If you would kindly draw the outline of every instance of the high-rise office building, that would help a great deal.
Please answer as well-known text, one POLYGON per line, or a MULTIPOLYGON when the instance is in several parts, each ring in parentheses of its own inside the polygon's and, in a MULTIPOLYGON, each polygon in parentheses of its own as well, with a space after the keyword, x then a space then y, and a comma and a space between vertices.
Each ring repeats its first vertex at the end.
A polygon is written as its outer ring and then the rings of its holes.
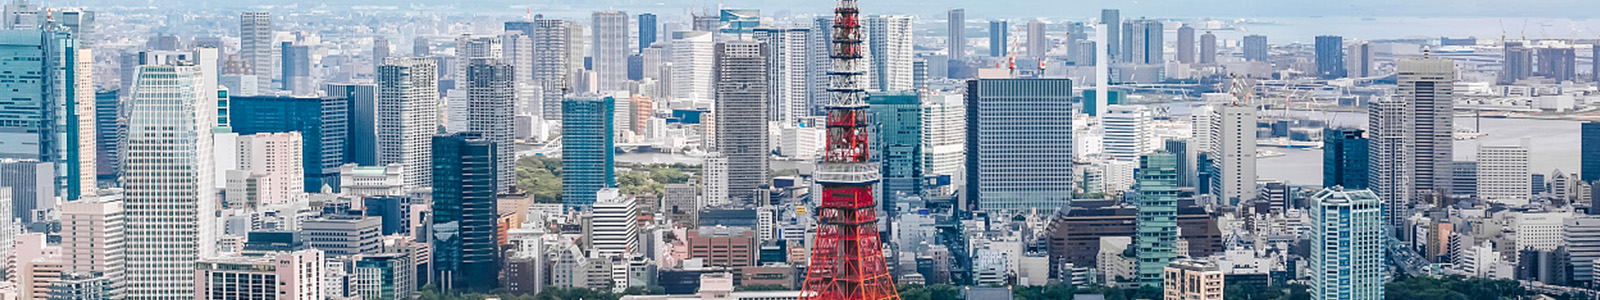
POLYGON ((1383 299, 1387 268, 1385 263, 1387 234, 1387 227, 1383 220, 1382 211, 1383 201, 1370 191, 1329 188, 1312 195, 1310 234, 1312 243, 1327 246, 1312 247, 1309 260, 1311 279, 1311 299, 1322 300, 1374 300, 1383 299))
POLYGON ((39 29, 20 29, 0 32, 0 53, 11 59, 0 70, 8 74, 24 74, 0 84, 6 91, 8 105, 0 112, 0 140, 8 141, 0 149, 0 157, 35 160, 55 163, 55 186, 57 193, 69 200, 93 193, 96 186, 96 151, 86 151, 96 147, 96 96, 93 80, 92 52, 79 44, 81 39, 69 30, 59 27, 39 29))
POLYGON ((1342 78, 1347 76, 1347 72, 1345 64, 1343 38, 1339 36, 1323 35, 1325 36, 1317 36, 1315 40, 1315 51, 1318 76, 1325 79, 1329 79, 1342 78))
POLYGON ((1330 187, 1339 186, 1350 189, 1368 189, 1368 182, 1370 157, 1368 140, 1363 129, 1347 128, 1335 129, 1324 129, 1323 166, 1323 187, 1330 187))
POLYGON ((376 123, 378 165, 402 164, 406 173, 406 189, 419 190, 430 186, 432 166, 431 145, 433 135, 438 131, 439 121, 437 77, 438 69, 435 58, 407 57, 403 58, 391 58, 378 72, 378 87, 376 123))
MULTIPOLYGON (((643 254, 639 245, 642 233, 637 220, 641 213, 638 199, 630 195, 623 195, 617 188, 606 188, 598 191, 591 215, 587 220, 591 238, 590 257, 610 260, 615 257, 624 262, 643 254)), ((627 271, 627 263, 617 263, 610 266, 610 278, 614 286, 628 286, 627 271)))
POLYGON ((1140 157, 1153 151, 1155 147, 1152 130, 1153 114, 1148 107, 1141 105, 1109 105, 1106 114, 1102 119, 1104 131, 1102 156, 1109 159, 1136 162, 1140 157))
POLYGON ((728 158, 728 169, 729 197, 738 201, 753 202, 757 188, 768 186, 770 142, 767 123, 767 58, 770 52, 765 44, 753 41, 732 41, 716 44, 716 62, 714 71, 716 80, 716 149, 728 158))
POLYGON ((1580 178, 1585 182, 1593 182, 1600 179, 1600 121, 1587 121, 1580 125, 1581 136, 1580 165, 1581 163, 1580 178))
POLYGON ((1138 178, 1135 190, 1139 197, 1135 256, 1137 256, 1137 281, 1141 286, 1154 287, 1162 285, 1164 270, 1168 264, 1179 256, 1177 244, 1179 239, 1177 219, 1178 209, 1177 201, 1179 192, 1178 178, 1183 175, 1178 173, 1178 157, 1168 151, 1140 156, 1138 178))
POLYGON ((977 79, 968 81, 966 101, 966 158, 966 200, 969 207, 986 211, 1064 208, 1072 199, 1074 166, 1072 124, 1073 105, 1070 97, 1071 81, 1066 79, 977 79))
POLYGON ((1212 121, 1216 136, 1215 144, 1211 145, 1211 159, 1216 160, 1211 164, 1215 168, 1212 173, 1211 191, 1222 204, 1232 206, 1254 199, 1256 195, 1256 135, 1255 130, 1257 121, 1255 107, 1247 104, 1224 104, 1216 107, 1212 121))
MULTIPOLYGON (((922 123, 920 127, 922 134, 921 140, 922 172, 925 177, 942 177, 957 178, 965 164, 966 120, 966 111, 964 105, 964 95, 958 94, 928 95, 924 94, 922 98, 920 119, 922 123)), ((940 188, 940 195, 948 195, 956 191, 957 187, 953 185, 947 185, 940 188)))
POLYGON ((310 50, 308 46, 300 45, 295 45, 289 42, 283 42, 280 48, 282 62, 280 78, 283 77, 283 90, 291 92, 294 95, 313 95, 315 92, 311 77, 311 65, 310 50))
POLYGON ((562 127, 563 144, 562 153, 563 160, 562 169, 563 176, 562 193, 562 200, 565 207, 589 209, 595 201, 595 193, 602 189, 615 186, 614 169, 615 160, 614 139, 614 100, 610 97, 588 96, 578 96, 563 100, 563 114, 567 116, 562 127))
POLYGON ((1531 175, 1529 169, 1529 145, 1525 143, 1520 145, 1479 145, 1477 156, 1477 192, 1479 199, 1489 202, 1505 204, 1511 206, 1527 204, 1532 195, 1531 175))
POLYGON ((276 65, 273 53, 273 30, 270 12, 260 11, 248 11, 240 14, 241 32, 240 38, 241 44, 240 57, 246 64, 247 75, 254 75, 258 76, 257 90, 265 92, 271 90, 271 80, 276 65))
MULTIPOLYGON (((175 299, 192 297, 197 286, 195 261, 215 256, 218 236, 215 216, 216 202, 212 132, 216 124, 216 89, 208 87, 208 78, 215 78, 214 70, 202 67, 205 54, 197 61, 174 60, 140 66, 133 86, 123 178, 127 219, 127 240, 126 297, 136 299, 175 299)), ((215 50, 202 49, 209 54, 214 60, 215 50)))
POLYGON ((1525 42, 1521 41, 1505 41, 1502 46, 1503 57, 1502 68, 1497 81, 1498 84, 1511 84, 1523 79, 1533 76, 1534 58, 1534 53, 1532 49, 1525 47, 1525 42))
POLYGON ((1198 63, 1202 64, 1215 64, 1217 56, 1217 42, 1216 37, 1212 32, 1208 31, 1200 36, 1199 55, 1198 63))
POLYGON ((673 37, 671 48, 672 74, 671 78, 672 92, 670 93, 675 100, 687 100, 706 101, 715 97, 715 81, 713 76, 714 62, 715 35, 708 31, 682 31, 672 33, 673 37))
POLYGON ((1105 42, 1108 55, 1112 60, 1116 60, 1122 57, 1123 50, 1119 47, 1122 45, 1121 36, 1121 27, 1122 21, 1120 17, 1120 10, 1114 9, 1102 9, 1101 16, 1099 22, 1100 26, 1095 30, 1103 30, 1107 33, 1105 42))
POLYGON ((431 40, 425 36, 418 36, 413 39, 413 49, 412 56, 419 57, 432 57, 433 55, 431 44, 431 40))
POLYGON ((627 90, 627 56, 631 53, 629 45, 630 40, 628 15, 624 12, 612 10, 597 11, 592 14, 593 28, 590 34, 594 42, 590 45, 593 69, 597 78, 597 85, 601 91, 627 90))
POLYGON ((811 116, 808 96, 810 85, 808 58, 811 54, 807 52, 807 43, 811 37, 812 31, 808 28, 776 28, 765 27, 753 29, 754 39, 766 44, 770 53, 767 64, 769 113, 768 120, 792 125, 800 118, 811 116))
POLYGON ((950 9, 947 14, 947 32, 948 34, 946 44, 947 55, 950 61, 960 61, 964 59, 966 50, 967 42, 965 27, 965 9, 950 9))
POLYGON ((468 108, 467 129, 480 134, 482 138, 492 143, 498 148, 496 152, 496 169, 498 174, 498 193, 509 193, 515 184, 513 125, 514 102, 516 98, 513 67, 493 59, 478 58, 472 60, 467 70, 468 108))
POLYGON ((1008 40, 1009 36, 1009 25, 1007 21, 1003 20, 993 20, 989 22, 989 52, 991 57, 1007 57, 1013 49, 1009 49, 1011 45, 1008 40))
POLYGON ((1027 28, 1027 36, 1029 56, 1033 58, 1041 58, 1046 57, 1053 46, 1047 35, 1046 24, 1036 19, 1028 21, 1027 28))
POLYGON ((326 257, 322 250, 309 249, 290 252, 280 252, 264 257, 243 257, 209 258, 194 262, 188 262, 196 272, 190 276, 196 278, 193 290, 183 297, 193 299, 261 299, 308 300, 325 299, 326 286, 326 257))
POLYGON ((1600 258, 1600 219, 1592 216, 1575 216, 1571 218, 1566 218, 1561 227, 1563 231, 1562 245, 1564 245, 1569 256, 1569 267, 1572 273, 1571 281, 1578 284, 1592 282, 1595 277, 1593 273, 1594 267, 1593 261, 1600 258))
POLYGON ((1259 62, 1267 62, 1269 46, 1266 36, 1260 35, 1248 35, 1243 38, 1242 47, 1243 56, 1246 61, 1259 62))
POLYGON ((1408 141, 1411 137, 1411 129, 1407 123, 1410 112, 1410 105, 1400 99, 1384 98, 1376 100, 1368 105, 1368 149, 1370 158, 1368 167, 1369 175, 1367 176, 1371 191, 1384 201, 1384 219, 1392 225, 1398 226, 1403 217, 1395 210, 1409 206, 1413 184, 1411 175, 1413 171, 1411 160, 1413 156, 1408 141))
POLYGON ((900 194, 907 196, 921 196, 920 184, 924 170, 922 152, 922 125, 920 96, 914 91, 871 93, 867 98, 876 128, 871 156, 876 157, 881 164, 879 170, 882 175, 880 183, 881 198, 887 210, 892 208, 900 194))
MULTIPOLYGON (((319 193, 324 185, 331 187, 337 192, 339 185, 339 168, 345 161, 347 143, 357 140, 349 138, 350 113, 346 98, 330 95, 324 98, 279 97, 274 96, 242 97, 231 98, 229 103, 232 108, 243 113, 232 116, 230 124, 235 132, 242 136, 266 133, 298 132, 303 140, 302 154, 304 185, 300 188, 307 193, 319 193)), ((367 148, 369 152, 377 148, 367 148)), ((369 114, 367 121, 372 121, 369 114)), ((373 126, 368 122, 368 129, 373 126)))
POLYGON ((498 152, 501 147, 478 133, 468 132, 433 137, 432 152, 432 201, 434 240, 433 253, 435 273, 445 291, 467 291, 486 292, 497 288, 500 265, 499 258, 500 235, 497 224, 500 215, 497 211, 498 152))
POLYGON ((870 56, 872 73, 868 76, 873 82, 869 83, 869 90, 874 90, 888 92, 914 89, 913 82, 913 17, 905 15, 884 15, 867 18, 867 39, 870 56))
POLYGON ((1398 78, 1398 97, 1408 105, 1410 110, 1406 125, 1411 130, 1408 147, 1412 152, 1413 158, 1408 161, 1413 164, 1412 179, 1413 191, 1429 195, 1436 195, 1450 186, 1450 163, 1453 158, 1454 85, 1456 74, 1453 60, 1437 58, 1402 59, 1397 62, 1398 78))
POLYGON ((1187 24, 1183 24, 1177 31, 1176 60, 1181 63, 1188 64, 1195 63, 1195 48, 1196 44, 1195 37, 1195 29, 1187 24))
MULTIPOLYGON (((346 104, 345 113, 345 133, 343 162, 370 166, 377 165, 377 145, 376 124, 377 108, 376 103, 377 89, 375 84, 327 84, 323 86, 325 98, 340 99, 346 104)), ((302 131, 303 136, 308 135, 302 131)), ((234 124, 237 130, 238 124, 234 124)))
POLYGON ((125 109, 119 100, 121 94, 129 92, 127 90, 97 92, 95 98, 95 138, 97 142, 96 149, 96 171, 99 181, 106 182, 114 182, 117 176, 120 163, 119 146, 123 143, 124 123, 124 115, 125 109))
POLYGON ((656 15, 652 13, 643 13, 638 15, 638 51, 642 52, 645 49, 650 47, 657 41, 659 34, 658 32, 659 28, 656 15))

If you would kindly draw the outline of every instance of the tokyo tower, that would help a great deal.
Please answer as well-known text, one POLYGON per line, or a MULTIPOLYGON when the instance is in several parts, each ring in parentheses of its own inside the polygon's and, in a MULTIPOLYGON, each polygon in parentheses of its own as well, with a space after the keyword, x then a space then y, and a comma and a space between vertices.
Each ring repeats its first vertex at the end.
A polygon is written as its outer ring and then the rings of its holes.
POLYGON ((818 210, 818 228, 800 299, 805 300, 865 300, 900 299, 888 273, 882 253, 883 246, 879 241, 873 186, 880 178, 877 166, 870 164, 868 158, 869 128, 864 78, 864 68, 861 25, 856 0, 837 0, 830 52, 832 68, 827 74, 832 78, 828 90, 832 96, 826 110, 826 146, 823 161, 819 164, 815 177, 822 186, 822 202, 818 210))

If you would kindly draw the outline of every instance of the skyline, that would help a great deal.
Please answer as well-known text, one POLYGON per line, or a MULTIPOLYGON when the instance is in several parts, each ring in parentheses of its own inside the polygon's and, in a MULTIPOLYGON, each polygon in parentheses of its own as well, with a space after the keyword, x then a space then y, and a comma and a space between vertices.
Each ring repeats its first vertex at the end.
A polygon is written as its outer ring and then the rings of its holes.
MULTIPOLYGON (((1586 19, 1591 15, 1583 12, 1600 11, 1600 2, 1577 0, 1548 0, 1507 6, 1496 0, 1415 0, 1409 1, 1357 0, 1335 2, 1303 0, 1284 1, 1264 0, 1227 1, 1217 0, 1173 0, 1098 2, 1086 1, 1064 2, 1044 0, 1005 1, 975 6, 964 0, 931 0, 927 1, 890 0, 886 1, 863 1, 861 5, 865 14, 912 14, 929 16, 941 14, 945 9, 964 8, 971 14, 1004 17, 1028 17, 1041 16, 1032 9, 1055 6, 1061 13, 1052 17, 1082 18, 1096 15, 1099 7, 1117 7, 1127 12, 1145 12, 1149 15, 1180 17, 1213 17, 1226 18, 1343 16, 1362 17, 1549 17, 1586 19)), ((530 5, 527 1, 511 0, 485 0, 462 4, 449 1, 415 1, 334 0, 322 1, 320 5, 308 5, 292 0, 251 0, 218 5, 212 1, 197 0, 146 0, 139 4, 160 7, 184 6, 205 9, 259 9, 275 7, 297 7, 301 9, 348 6, 409 8, 415 5, 431 7, 455 7, 463 12, 488 13, 503 9, 505 14, 517 14, 526 9, 538 11, 554 11, 569 10, 586 14, 594 10, 648 10, 660 12, 685 12, 692 7, 699 8, 758 8, 775 12, 787 10, 795 14, 829 11, 835 1, 748 0, 732 6, 728 1, 638 0, 578 0, 550 1, 543 5, 530 5)), ((137 6, 121 0, 77 0, 69 4, 88 6, 137 6)), ((57 4, 62 1, 43 1, 47 4, 57 4)))

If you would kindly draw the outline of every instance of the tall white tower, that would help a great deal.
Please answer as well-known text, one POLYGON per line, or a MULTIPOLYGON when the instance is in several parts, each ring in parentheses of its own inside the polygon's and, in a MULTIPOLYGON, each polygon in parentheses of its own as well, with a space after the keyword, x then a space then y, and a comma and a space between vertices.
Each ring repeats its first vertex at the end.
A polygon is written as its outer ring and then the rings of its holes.
POLYGON ((192 298, 195 287, 195 261, 216 256, 217 236, 215 222, 216 202, 212 132, 217 123, 216 89, 207 89, 207 78, 217 76, 199 65, 200 61, 174 60, 161 63, 139 66, 133 87, 122 177, 126 193, 127 215, 127 297, 134 299, 171 299, 192 298))
POLYGON ((377 127, 378 160, 379 165, 400 164, 404 166, 406 190, 410 191, 430 187, 432 164, 432 137, 436 133, 439 122, 438 110, 437 67, 433 58, 408 57, 404 58, 392 58, 378 70, 377 127))

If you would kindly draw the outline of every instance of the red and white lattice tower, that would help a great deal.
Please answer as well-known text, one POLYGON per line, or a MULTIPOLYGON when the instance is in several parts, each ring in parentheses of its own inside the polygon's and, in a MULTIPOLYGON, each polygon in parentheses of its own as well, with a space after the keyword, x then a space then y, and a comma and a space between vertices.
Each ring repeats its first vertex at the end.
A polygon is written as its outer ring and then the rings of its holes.
POLYGON ((860 16, 855 0, 837 0, 830 52, 832 67, 827 74, 831 77, 830 94, 826 120, 827 137, 825 155, 816 172, 815 178, 822 186, 822 202, 818 210, 818 228, 800 299, 805 300, 867 300, 900 299, 887 270, 879 238, 873 186, 880 178, 877 166, 869 163, 868 109, 864 87, 865 71, 860 16))

